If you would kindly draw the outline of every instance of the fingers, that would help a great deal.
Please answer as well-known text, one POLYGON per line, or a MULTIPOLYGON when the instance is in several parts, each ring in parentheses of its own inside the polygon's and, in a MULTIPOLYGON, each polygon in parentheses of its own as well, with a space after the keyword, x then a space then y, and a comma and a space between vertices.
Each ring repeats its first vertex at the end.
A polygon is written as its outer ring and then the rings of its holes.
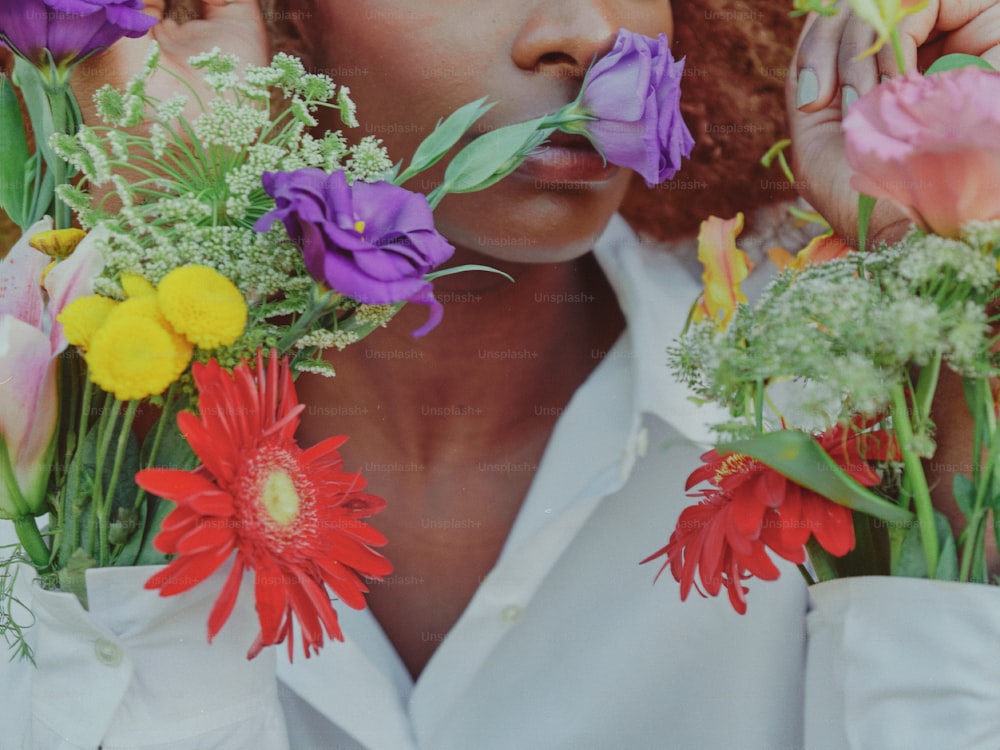
POLYGON ((793 105, 804 112, 815 112, 826 108, 838 93, 837 56, 847 19, 847 15, 842 10, 832 17, 824 18, 813 16, 807 22, 802 33, 792 66, 795 75, 790 81, 790 98, 793 105))
MULTIPOLYGON (((854 246, 858 244, 857 209, 858 193, 849 187, 852 171, 846 161, 841 123, 845 106, 877 84, 880 74, 874 56, 857 59, 874 42, 874 33, 843 11, 835 17, 814 19, 804 30, 791 69, 801 71, 797 81, 791 76, 786 91, 793 149, 792 158, 796 187, 804 198, 825 217, 844 241, 854 246), (816 96, 812 102, 802 106, 802 70, 816 72, 816 96)), ((901 212, 882 201, 876 205, 870 226, 868 241, 898 239, 910 224, 901 212)))
POLYGON ((941 54, 946 54, 959 52, 983 57, 995 67, 1000 68, 1000 3, 993 0, 989 2, 982 1, 959 4, 960 8, 955 9, 956 14, 945 16, 943 12, 940 25, 960 23, 941 40, 941 54), (968 6, 984 5, 988 5, 970 19, 968 6), (957 10, 963 10, 962 16, 957 15, 957 10))
POLYGON ((846 24, 838 53, 837 69, 840 86, 840 97, 841 115, 845 114, 849 106, 862 95, 866 93, 879 82, 880 74, 876 57, 867 53, 875 42, 876 35, 873 29, 855 14, 851 14, 846 24))
POLYGON ((873 56, 861 57, 875 42, 875 32, 854 14, 849 12, 845 4, 834 17, 812 17, 802 33, 793 68, 796 72, 793 100, 796 108, 804 112, 818 112, 833 106, 839 106, 843 112, 851 103, 878 83, 880 77, 877 62, 873 56))

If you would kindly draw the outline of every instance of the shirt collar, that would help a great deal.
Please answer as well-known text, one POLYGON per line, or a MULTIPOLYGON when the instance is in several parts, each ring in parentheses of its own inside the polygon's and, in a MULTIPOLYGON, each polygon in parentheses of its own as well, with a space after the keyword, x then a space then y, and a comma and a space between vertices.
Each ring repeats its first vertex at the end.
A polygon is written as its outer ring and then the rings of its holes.
POLYGON ((696 404, 685 386, 677 381, 668 363, 666 349, 681 335, 691 307, 701 290, 700 283, 670 249, 661 244, 641 239, 622 218, 616 214, 594 248, 595 256, 616 294, 627 323, 625 335, 629 338, 632 359, 630 368, 634 384, 633 406, 637 420, 644 414, 651 414, 671 425, 687 438, 702 444, 710 444, 713 436, 707 425, 724 419, 725 415, 720 409, 696 404))

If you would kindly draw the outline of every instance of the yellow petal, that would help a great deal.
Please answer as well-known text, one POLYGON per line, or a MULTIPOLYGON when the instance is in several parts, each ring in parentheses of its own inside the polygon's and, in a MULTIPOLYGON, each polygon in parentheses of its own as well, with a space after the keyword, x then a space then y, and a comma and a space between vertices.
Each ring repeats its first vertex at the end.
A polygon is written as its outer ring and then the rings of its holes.
POLYGON ((68 343, 79 347, 85 351, 89 348, 91 340, 96 332, 103 324, 113 309, 120 303, 110 298, 98 295, 88 295, 72 301, 58 314, 57 319, 63 326, 63 332, 68 343))
POLYGON ((136 298, 157 293, 154 285, 143 277, 136 274, 130 274, 126 273, 121 275, 120 280, 123 290, 127 298, 136 298))
POLYGON ((744 216, 739 212, 733 219, 725 220, 713 216, 702 222, 698 237, 698 258, 705 268, 702 278, 706 288, 694 313, 695 319, 709 318, 722 327, 727 324, 738 304, 748 301, 740 289, 741 282, 746 279, 753 266, 747 255, 736 246, 736 238, 743 229, 744 216))
POLYGON ((795 257, 787 250, 779 246, 775 246, 767 251, 767 255, 772 264, 776 266, 780 272, 794 263, 795 257))
POLYGON ((803 270, 808 264, 820 264, 841 257, 854 250, 842 240, 831 230, 812 239, 797 255, 791 267, 798 270, 803 270))
POLYGON ((29 238, 28 243, 31 247, 54 259, 60 260, 69 256, 87 234, 83 231, 75 228, 48 230, 36 233, 29 238))

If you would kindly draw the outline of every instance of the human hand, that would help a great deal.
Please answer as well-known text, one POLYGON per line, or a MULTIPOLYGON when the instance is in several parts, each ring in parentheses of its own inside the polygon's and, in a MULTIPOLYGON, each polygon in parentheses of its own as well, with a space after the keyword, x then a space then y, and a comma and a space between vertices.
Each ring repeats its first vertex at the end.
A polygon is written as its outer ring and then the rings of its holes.
POLYGON ((257 0, 201 0, 202 17, 181 23, 164 16, 169 0, 145 0, 146 11, 160 20, 145 37, 123 39, 104 52, 93 57, 78 66, 73 75, 73 88, 86 123, 94 123, 97 119, 92 97, 95 91, 108 82, 119 89, 142 68, 152 41, 159 43, 161 52, 160 65, 177 76, 154 74, 145 88, 151 96, 165 100, 178 93, 189 93, 178 78, 193 86, 202 99, 209 99, 211 93, 202 81, 202 76, 187 63, 188 58, 217 46, 222 52, 238 55, 242 64, 266 65, 270 56, 267 31, 257 0))
MULTIPOLYGON (((888 43, 877 54, 857 59, 875 41, 875 32, 841 1, 837 15, 826 18, 814 16, 807 21, 790 68, 786 96, 793 146, 793 167, 799 192, 828 220, 837 233, 851 245, 857 245, 857 192, 850 187, 851 170, 847 163, 840 125, 845 108, 884 78, 899 74, 894 53, 888 43)), ((923 69, 941 55, 959 52, 980 56, 1000 68, 1000 2, 996 0, 928 0, 926 8, 903 19, 899 27, 903 59, 907 67, 923 69)), ((881 201, 875 207, 868 234, 868 242, 891 242, 902 237, 911 222, 898 208, 881 201)))

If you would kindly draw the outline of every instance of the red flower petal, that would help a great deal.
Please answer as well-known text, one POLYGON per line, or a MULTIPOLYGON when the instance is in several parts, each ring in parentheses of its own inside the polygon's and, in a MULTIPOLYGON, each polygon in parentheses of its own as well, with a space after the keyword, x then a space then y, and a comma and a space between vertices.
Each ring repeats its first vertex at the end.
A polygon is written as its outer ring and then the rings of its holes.
POLYGON ((393 570, 390 562, 371 548, 385 543, 385 537, 362 520, 384 508, 385 500, 362 492, 366 482, 360 475, 344 473, 338 448, 346 438, 334 437, 304 451, 293 440, 303 406, 298 402, 288 362, 272 354, 266 362, 259 352, 254 367, 242 363, 230 375, 214 361, 192 367, 199 394, 199 414, 181 413, 177 422, 203 465, 194 472, 155 470, 141 475, 151 490, 179 504, 166 518, 154 543, 162 551, 179 555, 146 585, 167 596, 190 588, 213 573, 237 549, 237 561, 209 616, 209 636, 214 636, 232 612, 244 569, 254 570, 256 607, 262 631, 247 653, 251 659, 264 647, 287 639, 291 653, 294 618, 300 622, 306 656, 319 650, 326 636, 341 637, 336 614, 323 585, 327 585, 346 605, 362 609, 367 588, 359 575, 384 576, 393 570))
POLYGON ((236 603, 244 571, 244 565, 241 557, 237 556, 224 585, 210 612, 208 622, 208 640, 210 643, 228 619, 236 603))

